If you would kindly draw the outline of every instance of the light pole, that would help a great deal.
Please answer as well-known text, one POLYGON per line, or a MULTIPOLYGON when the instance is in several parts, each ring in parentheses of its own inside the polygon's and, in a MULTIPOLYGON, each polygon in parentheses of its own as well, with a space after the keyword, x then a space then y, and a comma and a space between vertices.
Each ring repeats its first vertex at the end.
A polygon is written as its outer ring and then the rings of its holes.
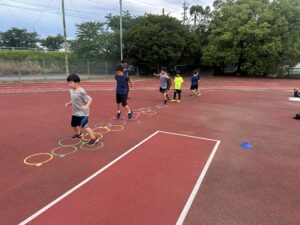
POLYGON ((69 72, 68 56, 67 53, 67 41, 66 28, 65 13, 64 0, 62 0, 62 7, 63 23, 64 36, 64 40, 65 56, 65 60, 66 72, 66 76, 68 76, 69 72))
POLYGON ((121 60, 123 60, 123 33, 122 18, 122 0, 120 0, 120 48, 121 60))

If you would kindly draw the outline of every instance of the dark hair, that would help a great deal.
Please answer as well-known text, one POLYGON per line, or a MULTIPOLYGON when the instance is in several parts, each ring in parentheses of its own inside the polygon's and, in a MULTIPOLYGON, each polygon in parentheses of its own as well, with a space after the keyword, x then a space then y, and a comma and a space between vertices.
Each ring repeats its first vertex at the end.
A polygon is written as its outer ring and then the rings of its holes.
POLYGON ((199 71, 200 70, 195 70, 194 69, 193 74, 197 74, 199 71))
POLYGON ((176 74, 181 74, 181 71, 180 70, 176 70, 176 74))
POLYGON ((80 81, 80 77, 76 74, 70 74, 67 78, 67 82, 74 81, 72 82, 79 83, 80 81))
POLYGON ((122 65, 123 63, 127 63, 127 60, 123 59, 121 61, 122 65))
POLYGON ((165 67, 161 67, 161 70, 166 71, 167 71, 167 68, 165 67))
POLYGON ((119 66, 116 66, 115 70, 118 71, 122 71, 123 73, 123 69, 122 65, 117 65, 119 66))

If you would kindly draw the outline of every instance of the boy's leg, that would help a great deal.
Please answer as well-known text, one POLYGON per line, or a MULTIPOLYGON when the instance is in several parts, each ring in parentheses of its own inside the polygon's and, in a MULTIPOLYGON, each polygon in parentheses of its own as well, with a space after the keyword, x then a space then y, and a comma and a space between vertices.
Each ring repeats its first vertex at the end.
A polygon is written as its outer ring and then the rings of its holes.
POLYGON ((181 90, 178 90, 179 101, 180 99, 181 101, 181 90))
POLYGON ((77 127, 72 127, 75 132, 76 135, 80 135, 81 134, 81 130, 80 126, 75 126, 77 127))
POLYGON ((96 135, 95 137, 93 130, 89 127, 84 128, 85 130, 88 134, 90 136, 91 140, 95 140, 96 139, 96 135))
POLYGON ((177 92, 178 91, 174 90, 174 96, 172 101, 176 101, 176 96, 177 92))
POLYGON ((84 135, 82 134, 80 126, 81 126, 81 117, 75 116, 73 114, 71 121, 71 126, 73 129, 75 133, 76 134, 72 136, 72 140, 73 139, 79 138, 84 135))

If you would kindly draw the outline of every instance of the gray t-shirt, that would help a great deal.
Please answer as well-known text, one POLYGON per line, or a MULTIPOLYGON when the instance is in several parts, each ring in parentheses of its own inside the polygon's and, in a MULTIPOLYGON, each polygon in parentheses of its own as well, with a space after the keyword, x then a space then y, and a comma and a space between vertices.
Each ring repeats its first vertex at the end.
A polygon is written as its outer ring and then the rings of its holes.
POLYGON ((77 116, 89 116, 89 109, 85 110, 80 108, 83 106, 87 104, 87 103, 91 98, 82 87, 77 90, 71 89, 70 91, 72 106, 72 115, 77 116))
POLYGON ((166 89, 167 87, 167 83, 166 78, 167 74, 165 73, 160 73, 160 86, 162 89, 166 89))

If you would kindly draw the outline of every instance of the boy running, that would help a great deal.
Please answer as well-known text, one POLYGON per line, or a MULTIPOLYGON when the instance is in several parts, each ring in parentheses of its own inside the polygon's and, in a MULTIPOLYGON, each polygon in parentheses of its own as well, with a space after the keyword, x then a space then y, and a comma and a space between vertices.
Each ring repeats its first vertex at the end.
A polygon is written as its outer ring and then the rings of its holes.
POLYGON ((181 90, 182 84, 184 81, 181 75, 181 73, 178 69, 176 72, 176 75, 174 81, 174 97, 172 101, 173 102, 177 101, 176 100, 176 96, 178 92, 178 98, 177 102, 179 103, 181 100, 181 90))
POLYGON ((131 82, 128 77, 124 76, 123 72, 123 68, 122 65, 118 65, 116 68, 116 73, 115 78, 117 83, 116 90, 116 94, 117 112, 117 119, 119 119, 121 115, 120 104, 121 102, 122 104, 122 106, 126 108, 128 112, 128 119, 131 119, 132 117, 132 112, 130 108, 127 103, 128 88, 128 84, 129 82, 132 86, 131 82))
POLYGON ((171 79, 170 78, 168 74, 167 75, 167 71, 166 67, 162 67, 161 69, 161 73, 157 75, 158 74, 154 74, 154 76, 159 76, 160 80, 160 91, 162 94, 164 98, 164 104, 167 104, 167 99, 168 101, 167 94, 167 89, 168 85, 167 84, 167 80, 171 79))
POLYGON ((70 91, 71 101, 65 104, 66 108, 67 107, 72 104, 72 114, 71 125, 75 131, 75 135, 71 138, 74 139, 79 138, 83 136, 83 133, 81 132, 81 128, 85 129, 85 130, 91 138, 87 145, 91 146, 99 142, 99 138, 96 138, 91 128, 88 127, 89 110, 89 106, 90 106, 92 102, 92 98, 88 95, 84 89, 80 87, 79 82, 80 84, 80 78, 77 74, 72 74, 67 77, 67 81, 70 88, 71 88, 70 91))
POLYGON ((191 78, 191 85, 190 89, 192 92, 191 96, 200 96, 201 94, 198 90, 198 86, 199 78, 200 80, 199 74, 197 70, 194 70, 193 75, 191 78))

